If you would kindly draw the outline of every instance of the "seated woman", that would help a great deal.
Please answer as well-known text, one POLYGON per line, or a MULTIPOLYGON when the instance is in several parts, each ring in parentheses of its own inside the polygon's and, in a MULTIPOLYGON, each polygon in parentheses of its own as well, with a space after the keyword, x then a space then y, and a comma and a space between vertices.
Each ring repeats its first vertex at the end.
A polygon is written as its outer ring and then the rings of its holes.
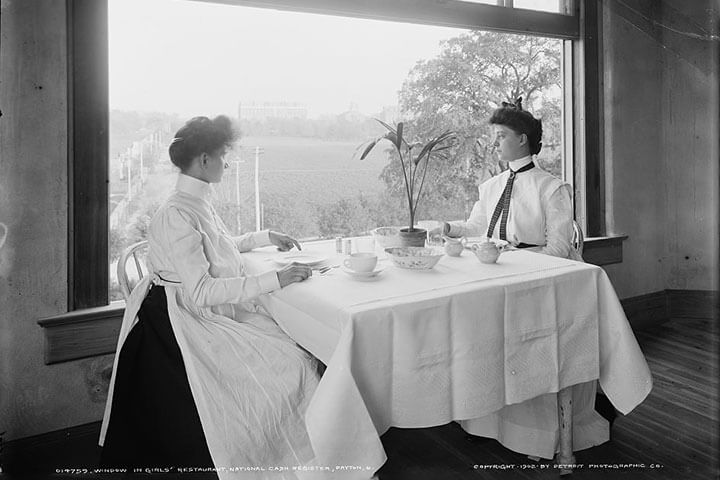
MULTIPOLYGON (((522 99, 518 98, 515 104, 505 103, 494 111, 488 122, 493 126, 495 137, 494 146, 500 160, 508 162, 509 169, 479 185, 479 199, 475 204, 468 221, 443 222, 443 234, 450 236, 480 236, 507 241, 514 246, 558 257, 582 260, 571 246, 573 231, 573 213, 569 186, 559 179, 535 166, 532 158, 541 150, 542 122, 522 108, 522 99)), ((484 417, 459 422, 470 434, 497 439, 510 449, 533 456, 552 458, 557 448, 558 414, 555 394, 546 394, 519 404, 511 405, 484 417)), ((573 386, 574 451, 603 443, 609 439, 609 424, 594 409, 596 398, 596 381, 573 386)))
POLYGON ((212 184, 220 182, 226 165, 223 156, 238 136, 229 118, 222 116, 211 119, 196 116, 179 129, 169 148, 170 159, 180 170, 175 191, 153 217, 150 225, 148 262, 152 273, 134 289, 127 303, 100 440, 103 447, 101 463, 109 467, 167 468, 172 467, 216 467, 221 478, 235 478, 223 468, 248 469, 301 465, 313 457, 304 422, 304 413, 319 380, 317 360, 295 344, 255 301, 257 296, 309 278, 311 269, 294 263, 279 270, 251 276, 245 271, 242 252, 272 243, 282 250, 301 247, 293 238, 268 230, 233 238, 211 204, 212 184))
POLYGON ((507 241, 518 248, 526 248, 550 255, 580 260, 571 243, 573 232, 573 212, 571 200, 571 187, 559 179, 535 166, 532 156, 538 154, 541 149, 542 126, 541 121, 522 108, 522 99, 518 98, 516 104, 505 103, 493 112, 489 122, 494 128, 495 139, 493 145, 500 159, 510 165, 508 170, 486 181, 479 186, 479 197, 467 221, 444 222, 443 233, 449 236, 482 236, 507 241))

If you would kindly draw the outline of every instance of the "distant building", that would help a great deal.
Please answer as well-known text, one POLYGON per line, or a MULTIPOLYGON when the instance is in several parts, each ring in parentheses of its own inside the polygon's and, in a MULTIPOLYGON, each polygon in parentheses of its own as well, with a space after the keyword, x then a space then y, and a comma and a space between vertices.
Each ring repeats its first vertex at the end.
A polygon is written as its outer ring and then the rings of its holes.
POLYGON ((339 118, 346 121, 351 123, 355 123, 360 122, 366 119, 367 117, 359 112, 358 104, 352 101, 349 106, 348 110, 338 115, 338 119, 339 118))
POLYGON ((307 119, 307 108, 304 104, 293 102, 240 102, 238 109, 238 116, 240 120, 265 120, 269 118, 292 119, 307 119))

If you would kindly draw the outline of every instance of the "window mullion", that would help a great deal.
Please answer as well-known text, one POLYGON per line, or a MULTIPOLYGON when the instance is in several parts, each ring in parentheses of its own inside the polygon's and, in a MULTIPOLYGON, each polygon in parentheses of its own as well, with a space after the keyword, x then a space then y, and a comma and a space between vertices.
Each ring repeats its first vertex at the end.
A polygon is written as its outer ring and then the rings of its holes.
POLYGON ((108 256, 108 182, 109 165, 108 160, 109 125, 108 112, 108 0, 67 0, 68 30, 68 60, 69 82, 68 128, 70 138, 68 156, 69 165, 68 202, 71 215, 69 226, 68 310, 72 310, 107 305, 109 273, 108 256))

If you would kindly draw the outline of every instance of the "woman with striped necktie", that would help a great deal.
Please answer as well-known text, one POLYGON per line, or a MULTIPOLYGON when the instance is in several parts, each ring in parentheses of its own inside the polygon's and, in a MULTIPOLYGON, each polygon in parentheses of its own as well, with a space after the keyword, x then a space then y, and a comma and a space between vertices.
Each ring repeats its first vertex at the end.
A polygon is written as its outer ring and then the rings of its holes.
POLYGON ((518 98, 515 104, 503 102, 502 106, 494 111, 488 122, 493 126, 495 140, 493 146, 500 159, 510 165, 506 171, 486 181, 479 186, 479 197, 467 221, 444 222, 443 233, 450 237, 473 236, 486 236, 492 239, 506 241, 515 247, 528 249, 555 256, 580 260, 571 244, 573 233, 573 211, 571 199, 571 187, 556 177, 536 166, 532 158, 541 151, 542 123, 529 112, 522 109, 522 98, 518 98))

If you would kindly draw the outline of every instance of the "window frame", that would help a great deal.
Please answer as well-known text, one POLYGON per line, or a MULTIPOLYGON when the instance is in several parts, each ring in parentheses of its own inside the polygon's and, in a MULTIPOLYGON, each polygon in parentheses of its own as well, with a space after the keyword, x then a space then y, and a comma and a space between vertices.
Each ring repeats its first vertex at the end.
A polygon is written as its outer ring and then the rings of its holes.
MULTIPOLYGON (((70 140, 68 150, 69 196, 68 311, 108 305, 109 266, 107 261, 109 237, 108 227, 109 141, 108 69, 108 0, 66 0, 68 19, 68 51, 69 71, 68 100, 69 110, 68 123, 70 140)), ((362 2, 346 0, 188 0, 192 1, 316 13, 434 25, 540 35, 571 40, 574 45, 581 41, 580 11, 592 2, 579 0, 579 6, 566 2, 566 11, 574 13, 569 15, 450 0, 366 0, 362 2)), ((585 116, 585 137, 595 123, 585 116)), ((597 175, 593 168, 588 185, 597 185, 597 175)), ((573 134, 573 146, 577 143, 578 129, 573 134)), ((576 147, 573 163, 577 162, 579 152, 576 147)), ((579 98, 575 93, 574 105, 580 105, 579 98)), ((587 146, 599 144, 597 134, 595 140, 587 146)), ((594 39, 594 32, 590 32, 589 37, 594 39)), ((599 233, 592 229, 587 233, 599 233)))
MULTIPOLYGON (((98 347, 87 350, 80 356, 90 356, 114 351, 114 344, 123 310, 122 302, 109 304, 108 221, 109 147, 109 107, 108 0, 66 0, 68 37, 68 219, 68 313, 39 321, 49 339, 52 328, 74 328, 96 339, 98 347)), ((566 88, 566 105, 569 100, 572 109, 564 120, 567 145, 566 152, 573 155, 568 171, 574 180, 576 197, 575 214, 589 237, 604 235, 604 187, 602 165, 601 59, 599 55, 600 5, 594 0, 565 0, 563 8, 566 13, 553 13, 449 0, 366 0, 359 2, 352 0, 185 0, 192 1, 335 15, 433 25, 539 35, 565 39, 565 82, 571 81, 572 88, 566 88)), ((69 334, 63 337, 69 347, 56 349, 50 358, 46 348, 46 364, 80 357, 71 350, 75 335, 69 334)))
POLYGON ((108 0, 67 0, 68 104, 68 311, 108 305, 109 297, 108 286, 109 276, 108 251, 109 245, 108 193, 109 185, 109 73, 108 32, 108 0))

